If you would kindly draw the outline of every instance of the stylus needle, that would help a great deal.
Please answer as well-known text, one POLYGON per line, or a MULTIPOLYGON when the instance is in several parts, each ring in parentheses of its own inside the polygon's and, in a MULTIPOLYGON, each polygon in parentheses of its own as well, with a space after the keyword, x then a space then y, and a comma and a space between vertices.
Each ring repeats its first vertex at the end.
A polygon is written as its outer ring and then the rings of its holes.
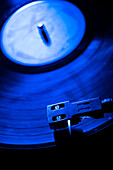
POLYGON ((39 31, 39 33, 43 41, 46 45, 50 45, 51 42, 50 37, 45 26, 45 25, 40 23, 37 27, 39 31))

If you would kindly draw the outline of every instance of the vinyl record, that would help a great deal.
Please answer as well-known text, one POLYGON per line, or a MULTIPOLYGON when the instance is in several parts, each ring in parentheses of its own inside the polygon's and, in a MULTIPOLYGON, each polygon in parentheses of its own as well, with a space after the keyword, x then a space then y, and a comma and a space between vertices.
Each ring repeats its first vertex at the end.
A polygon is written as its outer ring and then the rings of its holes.
MULTIPOLYGON (((103 1, 103 3, 96 1, 82 0, 73 2, 69 1, 78 7, 77 8, 81 10, 85 18, 86 24, 86 29, 82 39, 80 41, 76 48, 65 57, 59 60, 46 65, 27 66, 16 63, 9 60, 4 54, 2 50, 0 52, 0 139, 1 147, 12 148, 37 148, 50 147, 55 145, 55 140, 53 131, 49 127, 47 116, 47 106, 52 104, 61 102, 66 101, 74 102, 91 98, 100 97, 103 99, 106 98, 113 98, 113 17, 112 10, 110 6, 110 1, 107 6, 103 1)), ((2 30, 4 23, 8 18, 12 14, 18 9, 31 1, 26 0, 22 1, 21 0, 16 2, 5 0, 4 2, 0 1, 0 25, 2 30)))

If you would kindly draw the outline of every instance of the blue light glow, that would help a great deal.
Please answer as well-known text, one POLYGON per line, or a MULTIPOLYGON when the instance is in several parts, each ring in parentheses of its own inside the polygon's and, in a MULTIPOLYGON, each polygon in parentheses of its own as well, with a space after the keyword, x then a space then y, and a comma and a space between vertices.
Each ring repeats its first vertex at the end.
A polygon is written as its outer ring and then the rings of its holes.
POLYGON ((54 2, 50 1, 49 2, 43 1, 36 1, 26 5, 22 7, 9 17, 9 18, 5 23, 2 29, 1 34, 1 48, 5 56, 10 60, 21 65, 32 66, 43 65, 47 64, 52 63, 63 58, 69 54, 78 46, 82 39, 85 33, 86 26, 85 19, 81 11, 74 5, 68 2, 64 1, 58 1, 54 2), (49 35, 51 43, 48 47, 43 41, 37 28, 38 24, 44 24, 45 27, 49 35))

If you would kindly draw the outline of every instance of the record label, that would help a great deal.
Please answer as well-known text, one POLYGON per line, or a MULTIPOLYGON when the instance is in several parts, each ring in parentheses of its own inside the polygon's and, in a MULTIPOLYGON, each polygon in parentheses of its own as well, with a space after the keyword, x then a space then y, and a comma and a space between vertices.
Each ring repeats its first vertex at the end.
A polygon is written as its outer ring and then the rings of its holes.
POLYGON ((60 1, 48 2, 39 1, 37 2, 33 2, 26 5, 22 7, 12 14, 7 20, 4 25, 2 29, 1 37, 1 47, 3 52, 8 59, 18 64, 22 65, 31 66, 44 65, 52 63, 61 59, 70 54, 79 44, 83 38, 85 33, 86 25, 84 16, 78 7, 73 4, 69 2, 64 1, 60 1))

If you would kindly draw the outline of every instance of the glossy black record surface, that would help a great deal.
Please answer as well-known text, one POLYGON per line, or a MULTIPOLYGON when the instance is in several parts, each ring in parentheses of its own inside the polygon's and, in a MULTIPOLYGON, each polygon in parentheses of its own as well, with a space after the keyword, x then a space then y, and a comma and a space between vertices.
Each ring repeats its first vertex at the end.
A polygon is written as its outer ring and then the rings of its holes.
MULTIPOLYGON (((88 1, 84 2, 81 0, 76 4, 86 11, 90 11, 94 18, 95 32, 94 36, 92 40, 85 50, 74 60, 66 65, 54 70, 43 73, 31 73, 17 72, 8 68, 8 67, 0 62, 0 141, 1 145, 6 144, 11 145, 15 147, 19 145, 21 146, 30 147, 36 146, 37 148, 42 147, 46 147, 54 145, 55 140, 53 132, 49 128, 47 117, 47 113, 46 109, 48 105, 64 101, 68 101, 73 102, 87 99, 97 97, 105 98, 109 97, 113 97, 113 18, 112 11, 109 5, 99 3, 95 1, 88 1)), ((1 4, 0 8, 4 8, 6 10, 4 5, 1 4)), ((0 18, 3 14, 2 12, 0 18)))

